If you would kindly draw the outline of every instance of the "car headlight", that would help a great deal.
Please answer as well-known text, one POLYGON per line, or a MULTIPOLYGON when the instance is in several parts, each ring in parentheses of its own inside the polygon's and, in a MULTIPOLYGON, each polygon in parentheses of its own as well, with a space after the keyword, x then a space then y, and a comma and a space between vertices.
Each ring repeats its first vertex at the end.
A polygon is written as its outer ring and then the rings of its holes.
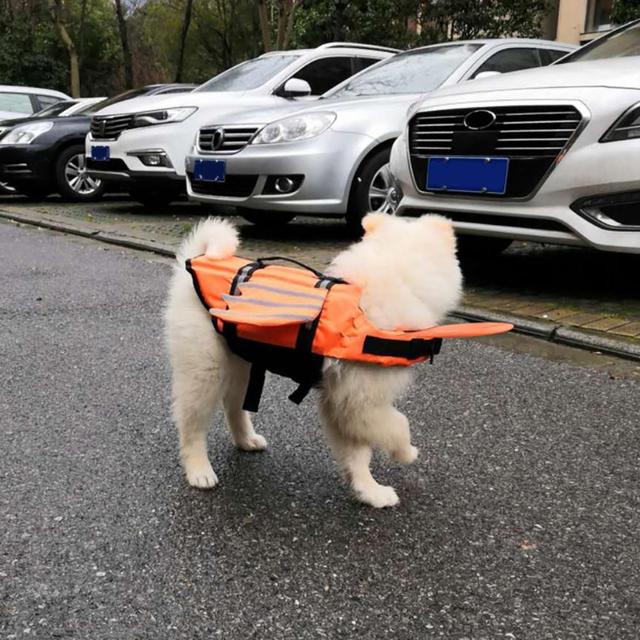
POLYGON ((623 113, 622 115, 602 137, 599 142, 608 142, 640 138, 640 102, 623 113))
POLYGON ((253 144, 270 144, 296 141, 314 137, 322 133, 332 125, 336 118, 336 114, 332 112, 317 112, 296 116, 292 116, 272 123, 265 126, 253 140, 253 144))
POLYGON ((53 126, 53 122, 43 122, 41 123, 31 123, 17 126, 4 135, 0 140, 0 145, 6 145, 29 144, 34 141, 37 137, 50 130, 53 126))
POLYGON ((166 109, 141 113, 136 114, 134 118, 134 124, 139 127, 178 122, 182 122, 198 110, 196 107, 180 107, 176 108, 170 108, 166 109))

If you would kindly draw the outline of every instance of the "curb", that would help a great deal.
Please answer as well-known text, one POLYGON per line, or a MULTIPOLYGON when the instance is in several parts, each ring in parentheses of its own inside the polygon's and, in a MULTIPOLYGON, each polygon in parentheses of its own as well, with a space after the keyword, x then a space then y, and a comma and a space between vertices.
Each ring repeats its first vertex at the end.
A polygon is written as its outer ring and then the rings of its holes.
MULTIPOLYGON (((556 343, 591 351, 596 351, 640 362, 640 343, 573 327, 566 327, 551 321, 508 314, 479 307, 463 305, 450 315, 455 318, 472 321, 507 322, 513 324, 515 332, 556 343)), ((80 236, 106 243, 151 252, 168 257, 175 258, 175 250, 166 245, 101 231, 88 231, 70 225, 34 219, 0 210, 0 217, 7 220, 80 236)))
POLYGON ((552 342, 582 349, 600 352, 640 362, 640 344, 621 338, 615 338, 595 332, 575 327, 563 326, 551 321, 502 313, 483 308, 464 305, 457 309, 451 316, 466 320, 477 321, 508 322, 514 325, 514 331, 552 342))

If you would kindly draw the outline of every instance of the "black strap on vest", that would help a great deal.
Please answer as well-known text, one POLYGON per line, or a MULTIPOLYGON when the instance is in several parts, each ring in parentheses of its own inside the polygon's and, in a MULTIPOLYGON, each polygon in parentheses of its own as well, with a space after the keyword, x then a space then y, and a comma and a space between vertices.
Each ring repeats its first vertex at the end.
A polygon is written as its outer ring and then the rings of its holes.
MULTIPOLYGON (((230 287, 230 295, 236 295, 239 285, 248 281, 257 270, 267 267, 267 262, 280 260, 292 263, 313 273, 318 279, 316 288, 330 288, 335 284, 343 281, 339 279, 326 276, 320 272, 298 261, 288 258, 275 256, 258 259, 241 267, 237 272, 230 287)), ((264 364, 255 360, 251 365, 250 375, 243 403, 243 410, 254 412, 258 410, 264 385, 267 368, 264 364)), ((314 358, 311 351, 315 334, 319 320, 319 315, 314 321, 301 326, 297 337, 295 350, 314 358)), ((306 381, 301 383, 288 398, 296 404, 301 403, 314 385, 318 383, 320 374, 320 364, 314 365, 318 372, 317 376, 311 375, 305 375, 306 381)), ((235 353, 240 352, 236 326, 232 323, 222 323, 222 333, 226 339, 230 349, 235 353)), ((214 320, 214 325, 218 329, 218 325, 214 320)), ((318 356, 317 360, 322 361, 318 356)))
POLYGON ((434 356, 440 352, 442 343, 442 338, 426 339, 417 338, 409 340, 398 340, 381 338, 373 336, 366 336, 363 347, 363 353, 372 355, 396 357, 412 360, 420 358, 428 357, 432 363, 434 356))

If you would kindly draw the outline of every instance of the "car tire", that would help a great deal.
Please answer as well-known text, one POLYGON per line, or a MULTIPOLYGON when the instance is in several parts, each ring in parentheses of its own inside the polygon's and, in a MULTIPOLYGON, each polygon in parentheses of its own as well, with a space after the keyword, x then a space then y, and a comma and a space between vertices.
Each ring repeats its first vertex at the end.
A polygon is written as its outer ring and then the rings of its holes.
POLYGON ((383 212, 391 215, 395 213, 399 200, 399 191, 391 174, 389 165, 390 147, 377 151, 363 163, 354 179, 347 213, 345 217, 350 232, 357 237, 363 235, 362 220, 369 212, 383 212))
POLYGON ((259 227, 264 228, 271 226, 277 227, 286 225, 296 217, 296 214, 292 214, 281 212, 276 212, 261 210, 239 209, 239 212, 242 217, 249 222, 259 227))
POLYGON ((154 188, 134 187, 129 190, 129 194, 131 198, 146 208, 166 208, 179 198, 181 194, 181 190, 175 187, 159 188, 154 188))
POLYGON ((73 145, 63 150, 55 161, 55 178, 57 190, 65 201, 76 202, 89 202, 101 199, 105 190, 104 182, 88 175, 86 168, 85 149, 84 145, 73 145))
POLYGON ((512 239, 504 238, 483 236, 467 235, 458 235, 457 242, 458 255, 463 258, 480 258, 486 256, 494 256, 499 254, 506 250, 512 243, 512 239))

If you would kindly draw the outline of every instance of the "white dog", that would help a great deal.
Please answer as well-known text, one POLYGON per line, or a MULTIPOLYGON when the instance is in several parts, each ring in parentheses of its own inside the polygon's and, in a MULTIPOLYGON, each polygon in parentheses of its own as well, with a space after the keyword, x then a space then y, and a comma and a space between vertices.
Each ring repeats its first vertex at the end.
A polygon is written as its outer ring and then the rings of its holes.
MULTIPOLYGON (((215 259, 233 256, 238 248, 238 233, 230 223, 217 219, 210 219, 199 224, 181 246, 171 285, 166 315, 166 333, 173 374, 173 415, 179 434, 181 458, 189 485, 203 489, 213 488, 219 482, 207 454, 207 434, 216 406, 222 404, 231 436, 236 446, 244 450, 263 450, 267 444, 264 437, 255 432, 249 415, 242 407, 250 371, 248 363, 230 352, 224 339, 213 328, 210 316, 199 300, 190 277, 184 266, 185 259, 204 254, 215 259)), ((362 289, 361 308, 375 325, 382 329, 423 329, 438 323, 458 304, 461 294, 462 277, 456 255, 455 237, 451 224, 444 218, 435 216, 407 219, 371 213, 363 220, 364 238, 338 255, 327 270, 327 274, 357 285, 362 289)), ((416 459, 418 451, 411 443, 408 419, 393 405, 412 380, 409 367, 397 366, 392 367, 325 359, 319 397, 320 414, 331 448, 339 466, 358 499, 374 507, 394 506, 399 500, 394 488, 377 484, 369 469, 373 447, 380 447, 399 463, 408 464, 416 459)))

